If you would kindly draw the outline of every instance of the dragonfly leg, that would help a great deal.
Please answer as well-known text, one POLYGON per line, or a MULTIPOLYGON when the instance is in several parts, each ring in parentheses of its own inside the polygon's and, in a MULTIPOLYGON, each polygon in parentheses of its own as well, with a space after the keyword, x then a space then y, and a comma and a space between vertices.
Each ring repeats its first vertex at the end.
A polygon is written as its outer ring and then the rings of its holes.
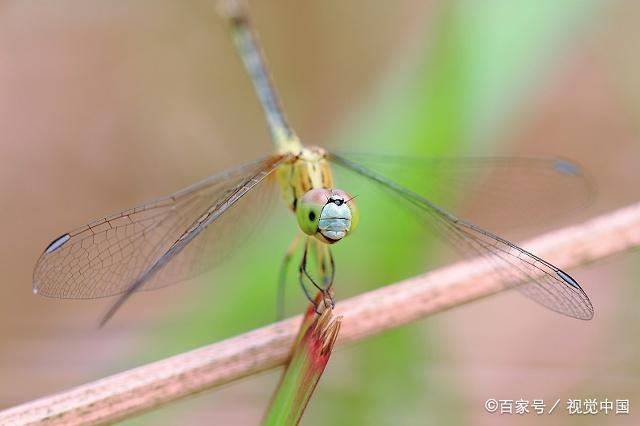
POLYGON ((306 241, 305 244, 303 256, 302 260, 299 266, 298 273, 298 280, 301 287, 303 291, 309 302, 313 304, 315 310, 317 314, 318 311, 318 307, 316 304, 314 299, 307 288, 304 280, 305 276, 310 279, 313 284, 313 282, 306 270, 306 260, 308 248, 308 241, 306 241))
POLYGON ((332 290, 335 277, 335 262, 331 250, 328 245, 326 248, 329 259, 329 262, 331 270, 330 276, 330 280, 326 286, 326 295, 328 295, 330 299, 332 309, 335 305, 335 298, 332 290))
POLYGON ((307 239, 305 246, 299 270, 299 277, 300 283, 307 297, 315 307, 316 313, 320 314, 321 312, 315 302, 311 297, 304 283, 304 278, 308 279, 318 291, 322 292, 325 308, 329 307, 333 308, 335 304, 332 293, 331 288, 333 281, 333 276, 335 272, 335 266, 330 251, 324 252, 329 248, 325 246, 316 247, 316 252, 321 254, 318 260, 320 269, 323 276, 323 286, 319 285, 312 277, 309 273, 307 269, 309 242, 307 239), (327 280, 326 275, 326 252, 330 260, 332 271, 327 280))
POLYGON ((278 282, 277 301, 277 321, 284 319, 284 311, 286 283, 287 270, 292 257, 300 242, 302 234, 298 233, 294 238, 286 250, 285 255, 281 263, 278 282))
POLYGON ((321 272, 323 279, 323 295, 325 299, 325 307, 335 307, 335 300, 332 289, 335 278, 335 262, 330 248, 331 247, 325 244, 321 244, 321 249, 318 250, 319 256, 318 262, 320 265, 321 272))
POLYGON ((332 286, 334 282, 335 278, 335 262, 330 248, 328 245, 324 245, 323 250, 323 255, 321 265, 323 280, 323 288, 328 291, 332 286), (328 269, 330 272, 326 273, 328 269))
MULTIPOLYGON (((304 271, 300 267, 299 274, 299 283, 305 295, 308 300, 314 307, 314 311, 319 315, 324 311, 318 302, 313 298, 306 285, 304 281, 305 276, 304 271)), ((335 299, 332 292, 331 288, 325 290, 321 290, 324 308, 333 308, 335 305, 335 299)))
POLYGON ((313 285, 318 291, 323 292, 326 290, 323 287, 316 283, 316 281, 312 278, 307 269, 308 255, 308 240, 305 244, 305 247, 300 267, 302 271, 306 277, 313 285))

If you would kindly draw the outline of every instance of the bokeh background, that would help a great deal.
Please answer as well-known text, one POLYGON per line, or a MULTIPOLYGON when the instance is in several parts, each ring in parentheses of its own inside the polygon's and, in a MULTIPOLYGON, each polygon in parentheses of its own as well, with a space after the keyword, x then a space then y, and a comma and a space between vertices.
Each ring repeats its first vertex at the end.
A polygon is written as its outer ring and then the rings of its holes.
MULTIPOLYGON (((269 135, 250 84, 211 1, 142 0, 123 2, 64 0, 49 2, 16 0, 0 2, 0 352, 0 409, 197 347, 268 323, 274 319, 277 267, 295 226, 283 207, 274 204, 269 226, 238 248, 238 254, 199 280, 134 297, 104 330, 94 327, 110 301, 61 301, 31 295, 31 270, 44 247, 56 236, 87 221, 176 190, 200 178, 269 153, 269 135)), ((501 211, 499 231, 521 238, 586 219, 638 200, 640 171, 640 4, 632 1, 363 1, 253 1, 255 23, 289 119, 305 142, 343 150, 411 155, 513 155, 570 157, 585 167, 598 188, 592 202, 540 223, 531 211, 501 211)), ((504 294, 455 309, 336 351, 308 411, 303 424, 549 424, 638 424, 640 374, 638 252, 632 252, 569 271, 583 283, 596 308, 596 317, 587 324, 549 312, 517 294, 504 294), (631 416, 568 416, 564 408, 547 417, 488 414, 483 407, 485 399, 630 399, 631 416)), ((427 259, 438 259, 440 242, 421 238, 408 227, 389 240, 367 230, 336 248, 339 299, 419 271, 427 259), (362 256, 362 248, 377 249, 362 256)), ((280 375, 274 371, 175 403, 124 424, 257 424, 280 375)), ((362 213, 370 229, 389 224, 387 207, 362 213)), ((291 316, 304 308, 304 298, 292 284, 286 305, 291 316)), ((459 209, 480 214, 500 210, 477 197, 459 209)), ((513 192, 543 213, 550 199, 530 199, 526 190, 513 192)))

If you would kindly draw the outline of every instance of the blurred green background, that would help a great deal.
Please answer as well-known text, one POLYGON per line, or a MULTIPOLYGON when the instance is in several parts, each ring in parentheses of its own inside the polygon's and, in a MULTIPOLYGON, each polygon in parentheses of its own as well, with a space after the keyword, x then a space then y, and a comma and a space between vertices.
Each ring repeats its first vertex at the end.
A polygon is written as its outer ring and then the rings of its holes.
MULTIPOLYGON (((5 1, 0 6, 0 204, 2 293, 0 307, 0 409, 212 342, 274 321, 276 281, 280 258, 295 230, 295 223, 282 205, 274 204, 264 230, 255 232, 226 263, 193 282, 134 297, 105 329, 97 331, 94 323, 111 301, 56 301, 31 295, 31 270, 42 249, 58 234, 95 218, 171 192, 205 176, 270 153, 270 141, 261 111, 223 23, 209 1, 144 0, 123 2, 65 0, 54 2, 5 1)), ((519 238, 566 225, 638 200, 640 172, 640 4, 632 2, 395 1, 262 1, 252 2, 256 26, 288 117, 304 142, 347 151, 395 153, 402 155, 543 155, 570 157, 584 166, 598 185, 597 198, 590 206, 539 224, 531 211, 503 212, 500 230, 519 238)), ((545 424, 637 424, 640 374, 640 348, 636 335, 639 324, 637 252, 569 271, 585 285, 597 312, 588 324, 551 313, 517 294, 507 294, 464 306, 335 352, 304 420, 304 424, 540 424, 536 414, 503 416, 484 412, 485 399, 630 399, 632 416, 567 416, 564 409, 544 418, 545 424)), ((336 248, 338 300, 424 270, 425 259, 438 259, 440 242, 422 238, 410 221, 394 220, 394 205, 363 209, 363 228, 336 248)), ((280 375, 274 371, 202 394, 130 420, 125 424, 254 424, 258 422, 280 375)), ((292 315, 303 310, 305 300, 293 282, 289 287, 287 310, 292 315)), ((478 203, 459 207, 480 216, 487 205, 478 203)), ((541 213, 546 209, 544 196, 537 202, 541 213)))

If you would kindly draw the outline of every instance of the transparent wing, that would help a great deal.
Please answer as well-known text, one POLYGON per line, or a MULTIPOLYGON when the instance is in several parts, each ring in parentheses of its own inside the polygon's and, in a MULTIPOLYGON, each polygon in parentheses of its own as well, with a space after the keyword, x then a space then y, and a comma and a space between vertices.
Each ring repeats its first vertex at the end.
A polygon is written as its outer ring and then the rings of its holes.
POLYGON ((33 285, 34 292, 49 297, 80 299, 105 297, 140 290, 154 289, 198 275, 214 264, 229 251, 224 234, 231 231, 224 227, 209 226, 218 221, 231 225, 240 220, 219 220, 226 211, 288 158, 281 156, 261 160, 208 178, 174 194, 98 220, 60 236, 49 245, 39 259, 34 270, 33 285), (162 273, 156 274, 162 268, 162 273))
POLYGON ((585 320, 593 318, 593 307, 588 297, 577 282, 565 272, 544 260, 485 229, 457 217, 420 195, 366 167, 342 156, 333 154, 332 159, 335 163, 381 185, 408 202, 419 211, 436 232, 456 249, 464 254, 471 254, 493 264, 508 265, 504 272, 508 286, 516 288, 528 297, 554 311, 576 318, 585 320))
POLYGON ((348 154, 338 153, 341 157, 359 164, 407 188, 448 210, 455 209, 471 221, 502 232, 524 226, 543 223, 584 207, 589 203, 594 192, 593 184, 581 167, 572 161, 558 158, 512 157, 416 157, 352 153, 348 154), (484 206, 481 210, 465 207, 480 205, 484 206))

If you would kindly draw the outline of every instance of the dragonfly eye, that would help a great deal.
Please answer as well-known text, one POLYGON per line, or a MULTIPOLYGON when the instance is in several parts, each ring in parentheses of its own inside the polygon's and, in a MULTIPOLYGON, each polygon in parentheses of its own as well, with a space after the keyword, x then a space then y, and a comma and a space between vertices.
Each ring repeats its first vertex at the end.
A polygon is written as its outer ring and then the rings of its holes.
POLYGON ((324 189, 314 189, 304 194, 299 200, 296 206, 296 214, 299 227, 305 234, 313 236, 318 232, 319 219, 323 209, 331 195, 330 190, 324 189))
POLYGON ((325 243, 333 243, 342 239, 354 229, 358 222, 358 213, 352 197, 342 190, 334 189, 313 189, 304 194, 296 205, 296 213, 299 227, 306 235, 314 236, 325 243))

